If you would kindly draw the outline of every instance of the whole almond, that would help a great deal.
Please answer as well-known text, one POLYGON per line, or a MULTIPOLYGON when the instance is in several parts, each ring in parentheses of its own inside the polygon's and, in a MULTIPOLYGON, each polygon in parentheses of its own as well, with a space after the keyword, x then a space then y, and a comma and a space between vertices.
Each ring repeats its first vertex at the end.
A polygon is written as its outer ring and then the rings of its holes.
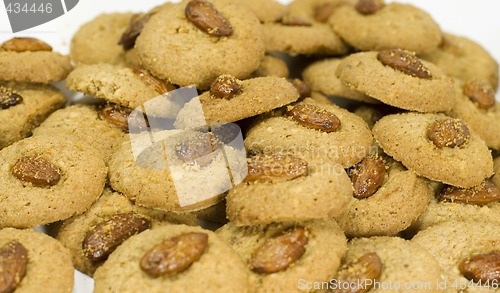
POLYGON ((446 187, 441 193, 439 197, 441 201, 449 202, 453 202, 465 204, 470 204, 482 206, 494 202, 500 202, 500 189, 494 184, 490 181, 486 181, 478 186, 471 188, 466 189, 450 186, 446 187))
POLYGON ((336 131, 340 127, 341 123, 340 119, 333 113, 328 111, 324 110, 317 106, 309 104, 300 104, 295 106, 289 106, 287 110, 287 115, 291 116, 293 120, 297 121, 301 125, 308 128, 313 129, 319 130, 327 133, 336 131))
POLYGON ((493 88, 489 82, 482 80, 476 79, 472 79, 465 84, 463 88, 463 94, 476 104, 479 108, 484 109, 489 109, 495 106, 496 102, 495 97, 495 92, 493 88))
POLYGON ((458 119, 447 119, 437 121, 430 125, 428 129, 427 134, 428 139, 432 141, 436 147, 440 148, 447 147, 451 148, 463 146, 468 140, 470 136, 470 132, 468 126, 462 121, 458 119))
POLYGON ((148 13, 146 14, 137 14, 133 15, 127 28, 119 40, 119 44, 123 46, 124 50, 132 49, 135 45, 136 40, 141 33, 145 25, 150 19, 154 13, 148 13))
POLYGON ((7 293, 14 292, 22 280, 25 275, 28 261, 28 253, 25 247, 20 243, 16 241, 11 241, 7 243, 7 244, 0 248, 0 293, 7 293))
POLYGON ((376 253, 374 252, 365 254, 341 268, 337 275, 337 282, 340 284, 344 284, 340 288, 332 291, 338 293, 364 293, 369 291, 373 288, 375 281, 379 280, 381 276, 383 267, 382 261, 376 253), (375 280, 371 282, 366 280, 375 280), (344 286, 344 285, 349 284, 348 286, 344 286))
POLYGON ((157 245, 144 255, 140 263, 141 269, 151 276, 156 277, 163 275, 171 275, 180 273, 187 269, 203 255, 208 245, 208 235, 200 232, 189 232, 171 238, 157 245))
POLYGON ((461 261, 459 265, 459 269, 464 277, 475 282, 481 282, 484 284, 488 282, 496 282, 500 281, 500 252, 489 252, 491 253, 479 254, 473 255, 461 261))
POLYGON ((120 213, 108 217, 88 231, 82 243, 82 251, 86 258, 94 262, 105 260, 109 255, 113 251, 126 240, 132 236, 137 234, 147 229, 151 228, 151 221, 140 215, 133 213, 120 213))
POLYGON ((211 95, 217 98, 223 99, 227 99, 227 100, 231 99, 236 95, 240 93, 242 89, 242 82, 233 76, 229 75, 220 75, 212 84, 210 90, 211 95))
POLYGON ((12 174, 17 178, 22 181, 29 182, 34 186, 40 187, 44 187, 56 185, 59 181, 61 177, 61 172, 58 167, 54 165, 49 161, 41 156, 33 155, 31 156, 26 156, 19 158, 12 168, 12 174))
POLYGON ((211 134, 207 133, 200 133, 186 138, 180 143, 175 146, 175 152, 177 157, 181 160, 189 165, 196 165, 205 166, 211 163, 218 153, 216 151, 215 153, 216 147, 212 142, 212 138, 211 134))
POLYGON ((370 15, 375 13, 381 9, 385 7, 385 5, 384 0, 359 0, 355 6, 355 9, 360 13, 364 15, 370 15))
POLYGON ((115 104, 108 104, 101 107, 99 112, 102 118, 115 127, 119 128, 125 132, 129 131, 128 119, 131 112, 131 109, 119 106, 115 104))
POLYGON ((303 176, 307 176, 309 172, 307 162, 301 159, 291 155, 257 155, 247 159, 248 169, 248 174, 245 181, 272 182, 281 182, 291 180, 303 176))
POLYGON ((3 87, 0 87, 0 108, 3 109, 7 109, 22 103, 23 99, 19 94, 15 93, 8 89, 3 87))
POLYGON ((382 64, 404 73, 411 76, 423 79, 432 79, 432 75, 429 69, 425 67, 419 58, 413 53, 409 51, 398 49, 387 49, 381 51, 377 54, 377 58, 382 64))
POLYGON ((270 274, 282 271, 286 269, 295 262, 302 257, 305 252, 305 247, 308 242, 308 238, 306 230, 302 227, 296 227, 275 238, 271 238, 266 240, 263 245, 256 249, 251 255, 250 264, 251 269, 257 273, 270 274))
POLYGON ((366 157, 359 163, 352 168, 348 170, 349 175, 353 184, 354 190, 354 197, 361 199, 369 197, 373 195, 383 183, 386 172, 385 169, 385 165, 383 159, 379 157, 373 157, 369 156, 371 157, 366 157))
POLYGON ((199 29, 208 34, 214 36, 229 36, 233 34, 233 29, 227 20, 214 6, 214 5, 206 1, 202 0, 191 0, 187 5, 185 9, 185 15, 188 21, 195 25, 199 29))
POLYGON ((3 43, 0 48, 6 51, 20 52, 33 51, 31 52, 42 51, 52 51, 52 47, 46 43, 40 40, 35 38, 23 37, 17 37, 3 43))
POLYGON ((133 67, 132 70, 134 74, 147 84, 155 89, 155 91, 159 93, 159 94, 163 94, 171 91, 176 89, 176 88, 173 84, 169 83, 166 82, 156 77, 151 74, 146 70, 140 67, 133 67))

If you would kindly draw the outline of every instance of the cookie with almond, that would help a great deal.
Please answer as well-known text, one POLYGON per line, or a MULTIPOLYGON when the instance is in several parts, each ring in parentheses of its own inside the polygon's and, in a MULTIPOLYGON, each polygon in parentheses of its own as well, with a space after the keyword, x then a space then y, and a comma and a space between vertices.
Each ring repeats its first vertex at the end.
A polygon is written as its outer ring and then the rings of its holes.
POLYGON ((31 83, 42 83, 47 84, 51 82, 57 82, 63 80, 73 68, 70 61, 70 57, 52 51, 52 47, 48 44, 35 38, 17 37, 0 44, 0 80, 31 83))
POLYGON ((57 292, 72 292, 74 284, 74 272, 69 251, 56 240, 45 234, 29 230, 23 230, 11 228, 5 228, 0 230, 0 278, 2 281, 0 288, 3 292, 27 293, 34 292, 46 293, 57 292), (49 272, 57 272, 57 274, 47 273, 49 272))
POLYGON ((62 107, 66 102, 66 96, 56 88, 50 85, 33 84, 9 82, 0 82, 0 149, 31 135, 33 130, 53 112, 62 107))
POLYGON ((468 288, 467 292, 491 291, 491 289, 479 288, 479 280, 483 286, 489 281, 490 284, 496 282, 498 273, 498 260, 500 256, 500 244, 498 237, 500 230, 498 223, 490 223, 487 221, 475 221, 471 220, 463 221, 450 220, 437 224, 419 232, 411 241, 426 249, 438 262, 443 271, 443 275, 447 283, 455 284, 460 288, 468 288))
POLYGON ((327 282, 333 278, 346 252, 346 239, 335 220, 326 220, 280 223, 247 227, 239 227, 230 222, 217 230, 216 234, 228 243, 238 254, 246 265, 250 275, 250 282, 257 292, 304 292, 305 288, 301 288, 301 281, 314 282, 327 282))
POLYGON ((378 155, 372 154, 348 170, 354 189, 353 199, 337 219, 338 223, 349 237, 392 236, 409 227, 426 209, 431 192, 426 180, 419 176, 413 171, 407 169, 400 163, 385 155, 378 155))
POLYGON ((329 19, 329 22, 335 32, 350 45, 361 51, 375 51, 393 48, 400 48, 420 53, 432 51, 440 44, 442 36, 440 27, 429 14, 419 8, 409 4, 395 2, 385 4, 384 1, 372 0, 368 1, 364 0, 360 0, 354 5, 345 5, 337 8, 329 19))
POLYGON ((167 292, 184 291, 188 288, 190 292, 253 292, 253 287, 249 281, 249 277, 245 265, 236 252, 232 250, 230 246, 212 231, 183 225, 169 225, 143 232, 130 238, 115 250, 104 264, 94 274, 95 286, 94 292, 167 292))
POLYGON ((148 229, 153 229, 162 225, 177 224, 197 225, 196 219, 192 214, 181 215, 140 207, 135 205, 123 195, 108 188, 105 188, 102 195, 85 213, 63 221, 54 237, 70 250, 75 268, 85 274, 92 276, 97 268, 103 264, 114 249, 130 237, 148 229))
POLYGON ((292 105, 272 115, 263 116, 248 130, 245 141, 245 146, 249 152, 254 154, 263 153, 274 153, 278 152, 294 154, 302 156, 310 163, 338 163, 347 168, 359 162, 370 152, 372 142, 371 132, 366 123, 358 116, 332 103, 323 103, 307 97, 302 101, 292 105))
POLYGON ((407 168, 414 171, 419 175, 430 179, 458 187, 469 188, 478 185, 485 179, 493 175, 493 160, 490 151, 483 140, 461 120, 441 114, 404 113, 385 116, 377 122, 373 128, 374 138, 386 153, 402 163, 407 168))
POLYGON ((354 238, 348 244, 348 250, 341 267, 334 280, 334 284, 342 286, 349 285, 344 282, 353 282, 350 286, 357 286, 357 284, 366 285, 365 289, 372 289, 368 292, 400 292, 405 284, 416 284, 411 286, 405 287, 404 292, 421 292, 423 289, 426 292, 443 292, 442 288, 438 287, 439 283, 443 281, 442 276, 442 270, 438 262, 434 259, 433 255, 417 244, 413 242, 396 237, 386 237, 354 238), (382 284, 401 284, 388 288, 375 287, 375 282, 382 284), (399 290, 396 286, 400 286, 399 290))
POLYGON ((0 178, 3 183, 0 187, 0 210, 4 211, 0 215, 0 227, 30 228, 62 220, 85 212, 101 194, 107 177, 107 168, 102 158, 95 149, 84 142, 71 137, 53 136, 39 136, 23 139, 0 151, 0 157, 3 163, 0 169, 0 178))
POLYGON ((274 154, 256 155, 248 159, 248 175, 244 181, 229 191, 226 199, 228 220, 238 226, 248 226, 264 224, 275 222, 300 221, 315 219, 326 219, 339 216, 349 203, 352 197, 352 187, 348 177, 341 165, 333 163, 318 164, 308 161, 303 157, 286 154, 274 154))
POLYGON ((402 109, 421 112, 439 112, 451 110, 455 102, 453 82, 440 68, 428 62, 420 60, 413 52, 399 49, 390 49, 377 52, 372 51, 352 54, 342 60, 337 68, 336 75, 348 87, 367 95, 384 103, 402 109))

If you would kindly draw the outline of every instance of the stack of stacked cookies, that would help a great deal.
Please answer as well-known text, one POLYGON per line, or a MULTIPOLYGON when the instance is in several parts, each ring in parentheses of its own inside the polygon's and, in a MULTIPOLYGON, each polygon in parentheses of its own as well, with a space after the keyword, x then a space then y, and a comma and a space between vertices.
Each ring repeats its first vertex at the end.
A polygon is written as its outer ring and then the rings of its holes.
POLYGON ((185 0, 175 4, 169 2, 142 13, 102 14, 81 27, 72 39, 70 58, 50 51, 50 46, 36 39, 18 38, 4 43, 0 50, 0 159, 0 292, 31 292, 33 286, 44 284, 49 292, 70 292, 73 284, 71 266, 95 279, 95 292, 360 292, 395 291, 496 292, 500 286, 500 161, 500 104, 495 101, 499 70, 497 62, 480 45, 468 39, 444 32, 427 13, 412 5, 380 0, 295 0, 286 6, 272 0, 185 0), (87 95, 84 100, 67 103, 64 95, 48 83, 65 79, 66 88, 87 95), (51 280, 36 275, 50 267, 41 260, 49 255, 61 273, 51 280), (24 229, 45 225, 49 236, 24 229), (56 290, 49 286, 56 281, 64 284, 56 290))

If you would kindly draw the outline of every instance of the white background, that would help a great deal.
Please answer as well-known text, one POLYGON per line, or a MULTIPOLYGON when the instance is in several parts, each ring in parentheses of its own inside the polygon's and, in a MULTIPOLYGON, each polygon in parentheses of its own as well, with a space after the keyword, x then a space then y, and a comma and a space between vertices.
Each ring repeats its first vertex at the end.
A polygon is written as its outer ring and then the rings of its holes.
MULTIPOLYGON (((500 60, 500 1, 490 0, 400 0, 399 2, 411 3, 428 12, 440 25, 443 31, 467 37, 479 43, 495 57, 496 61, 500 60)), ((93 18, 100 13, 109 12, 146 11, 155 6, 165 2, 164 0, 80 0, 79 4, 72 10, 65 15, 48 23, 26 31, 15 34, 15 36, 33 36, 44 40, 53 46, 55 50, 65 54, 69 53, 69 44, 72 36, 79 26, 93 18)), ((0 4, 0 43, 13 37, 5 10, 0 4)), ((77 273, 76 283, 74 293, 80 293, 92 292, 92 280, 77 273)), ((279 2, 286 3, 290 1, 283 0, 279 2)))

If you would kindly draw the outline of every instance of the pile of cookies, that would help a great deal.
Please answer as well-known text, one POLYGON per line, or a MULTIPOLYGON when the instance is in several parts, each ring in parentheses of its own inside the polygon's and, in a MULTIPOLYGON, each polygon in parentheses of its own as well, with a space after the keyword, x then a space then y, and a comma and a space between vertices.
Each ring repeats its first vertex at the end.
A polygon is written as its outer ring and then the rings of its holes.
POLYGON ((273 0, 185 0, 179 3, 167 3, 142 13, 103 14, 82 26, 72 39, 70 57, 53 52, 51 46, 34 38, 14 38, 0 46, 0 292, 66 292, 73 288, 72 267, 95 279, 95 292, 375 292, 379 291, 430 292, 497 292, 500 285, 500 106, 494 97, 498 84, 499 65, 481 46, 471 40, 444 32, 427 13, 412 5, 380 0, 296 0, 285 6, 273 0), (68 101, 52 83, 63 80, 68 89, 87 95, 80 101, 68 101), (44 225, 48 236, 28 229, 44 225))

